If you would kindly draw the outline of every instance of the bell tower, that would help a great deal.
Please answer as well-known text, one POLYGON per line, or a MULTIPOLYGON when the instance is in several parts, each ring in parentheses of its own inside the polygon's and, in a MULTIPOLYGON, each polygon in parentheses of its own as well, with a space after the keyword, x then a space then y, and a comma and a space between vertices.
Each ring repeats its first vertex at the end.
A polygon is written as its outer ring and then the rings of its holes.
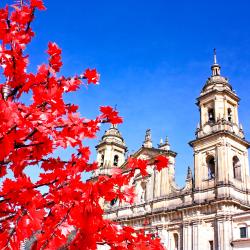
POLYGON ((194 153, 194 162, 195 182, 194 186, 196 190, 204 190, 224 185, 234 185, 241 189, 246 190, 248 185, 249 173, 248 150, 250 143, 245 140, 244 134, 242 126, 239 122, 238 114, 239 98, 226 78, 220 75, 221 66, 217 63, 216 52, 214 49, 214 62, 211 68, 212 74, 206 82, 197 100, 197 104, 200 112, 200 119, 196 131, 196 139, 188 143, 193 147, 194 153))
POLYGON ((96 172, 95 170, 95 175, 106 174, 104 175, 109 175, 111 171, 112 168, 116 168, 121 166, 125 161, 125 154, 127 150, 127 148, 123 138, 121 134, 116 125, 111 125, 111 127, 107 130, 105 132, 101 140, 96 147, 97 153, 97 162, 99 167, 96 172))

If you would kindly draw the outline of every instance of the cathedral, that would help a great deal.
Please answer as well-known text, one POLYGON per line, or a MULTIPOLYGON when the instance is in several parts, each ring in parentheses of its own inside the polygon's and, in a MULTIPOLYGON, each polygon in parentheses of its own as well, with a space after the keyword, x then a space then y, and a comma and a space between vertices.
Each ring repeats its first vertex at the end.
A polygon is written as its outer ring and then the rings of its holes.
MULTIPOLYGON (((177 153, 171 149, 168 139, 161 141, 158 147, 153 147, 150 130, 146 131, 145 139, 142 146, 131 157, 150 160, 158 155, 163 155, 169 158, 169 168, 158 171, 153 166, 149 166, 149 175, 145 178, 135 174, 133 181, 136 192, 135 202, 131 205, 115 201, 105 206, 106 218, 116 221, 123 225, 128 225, 138 229, 142 228, 147 232, 156 233, 161 239, 162 244, 169 250, 245 250, 250 249, 250 185, 248 151, 250 144, 245 138, 243 128, 239 121, 238 112, 239 98, 226 78, 221 75, 220 66, 217 62, 215 53, 213 65, 211 67, 212 72, 201 91, 196 103, 200 114, 200 120, 196 130, 194 139, 188 143, 193 149, 194 162, 193 171, 188 168, 184 187, 180 188, 175 182, 175 160, 177 153)), ((127 167, 126 154, 127 148, 123 137, 117 127, 113 126, 105 132, 96 148, 99 167, 94 176, 102 174, 110 174, 112 167, 127 167)))

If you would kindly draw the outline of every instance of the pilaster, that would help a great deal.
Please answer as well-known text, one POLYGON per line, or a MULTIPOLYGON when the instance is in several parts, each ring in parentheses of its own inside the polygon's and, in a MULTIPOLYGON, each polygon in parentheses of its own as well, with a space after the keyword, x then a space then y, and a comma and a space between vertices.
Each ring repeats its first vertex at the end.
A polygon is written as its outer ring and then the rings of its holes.
POLYGON ((232 220, 231 216, 224 216, 216 219, 217 233, 216 238, 216 249, 219 250, 232 250, 231 242, 233 238, 232 225, 232 220))
POLYGON ((192 250, 192 225, 188 222, 184 222, 183 225, 183 245, 181 249, 184 250, 192 250))

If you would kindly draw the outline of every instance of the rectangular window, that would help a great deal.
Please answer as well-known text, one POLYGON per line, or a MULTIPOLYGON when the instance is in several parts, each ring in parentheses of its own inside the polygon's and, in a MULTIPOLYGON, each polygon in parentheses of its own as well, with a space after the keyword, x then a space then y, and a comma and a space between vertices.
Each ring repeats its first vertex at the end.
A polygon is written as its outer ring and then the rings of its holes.
POLYGON ((247 228, 245 227, 241 227, 240 230, 240 238, 247 238, 247 228))
POLYGON ((214 248, 213 241, 209 241, 209 250, 214 250, 214 248))

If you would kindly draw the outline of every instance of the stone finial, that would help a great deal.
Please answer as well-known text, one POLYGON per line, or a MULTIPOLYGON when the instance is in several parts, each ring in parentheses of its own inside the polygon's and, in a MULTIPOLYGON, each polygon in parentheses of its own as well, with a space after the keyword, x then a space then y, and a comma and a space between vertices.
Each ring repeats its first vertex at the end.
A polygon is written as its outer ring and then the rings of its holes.
POLYGON ((166 136, 165 140, 165 144, 170 145, 169 143, 168 136, 166 136))
POLYGON ((158 144, 159 149, 166 150, 170 150, 170 146, 169 141, 167 135, 163 144, 163 140, 161 138, 160 144, 158 144))
POLYGON ((152 143, 151 134, 151 130, 149 129, 146 130, 145 139, 143 145, 143 146, 148 148, 152 148, 152 143))
POLYGON ((188 180, 192 179, 192 172, 190 167, 188 165, 187 175, 186 180, 188 180))
POLYGON ((160 141, 159 146, 163 145, 163 139, 161 137, 160 141))

